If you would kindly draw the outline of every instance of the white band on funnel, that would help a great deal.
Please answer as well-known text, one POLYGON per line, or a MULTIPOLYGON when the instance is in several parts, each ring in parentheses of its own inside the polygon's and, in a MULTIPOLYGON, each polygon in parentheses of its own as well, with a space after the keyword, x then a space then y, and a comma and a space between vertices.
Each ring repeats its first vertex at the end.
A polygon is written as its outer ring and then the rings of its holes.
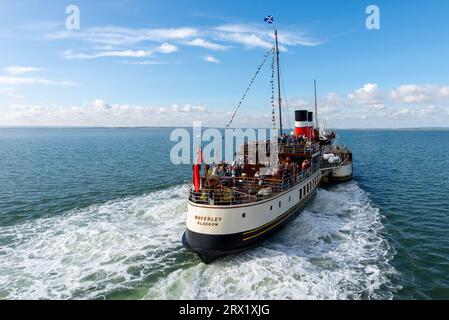
POLYGON ((295 127, 298 128, 305 128, 309 127, 309 122, 307 121, 295 121, 295 127))

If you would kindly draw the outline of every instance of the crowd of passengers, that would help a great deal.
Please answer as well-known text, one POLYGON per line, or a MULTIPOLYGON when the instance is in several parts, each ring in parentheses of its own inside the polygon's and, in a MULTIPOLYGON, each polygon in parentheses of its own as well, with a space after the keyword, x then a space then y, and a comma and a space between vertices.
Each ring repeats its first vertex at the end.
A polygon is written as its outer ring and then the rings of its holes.
POLYGON ((245 200, 240 197, 225 199, 223 194, 217 191, 223 187, 228 190, 232 188, 236 188, 249 195, 254 197, 251 201, 258 199, 258 192, 264 188, 268 187, 274 192, 279 192, 287 189, 300 182, 301 178, 309 174, 310 160, 304 160, 302 164, 287 159, 287 162, 279 165, 277 170, 266 176, 262 175, 258 172, 254 175, 254 180, 249 184, 245 172, 245 165, 232 163, 231 165, 225 163, 204 166, 208 175, 203 178, 203 187, 207 180, 211 181, 214 178, 219 178, 221 187, 205 187, 199 195, 193 197, 200 197, 196 200, 205 202, 212 198, 217 203, 221 201, 228 203, 231 202, 235 204, 245 200))
POLYGON ((299 135, 298 138, 296 135, 290 134, 292 135, 283 134, 278 138, 278 142, 282 144, 291 145, 311 146, 311 142, 309 140, 306 136, 299 135))
MULTIPOLYGON (((221 163, 219 164, 205 165, 205 178, 220 178, 220 181, 227 186, 236 186, 236 182, 233 178, 239 178, 246 177, 245 164, 236 164, 235 161, 231 164, 221 163)), ((301 163, 294 162, 287 158, 287 162, 279 165, 277 169, 270 172, 266 172, 262 175, 260 171, 255 172, 254 178, 259 180, 260 185, 262 185, 264 179, 277 179, 285 182, 294 177, 298 177, 302 172, 306 172, 310 165, 310 160, 305 160, 301 163)))
MULTIPOLYGON (((261 173, 260 171, 255 172, 253 179, 258 183, 256 190, 270 185, 274 180, 280 181, 283 189, 289 188, 291 183, 299 182, 300 177, 308 174, 310 166, 310 161, 306 160, 298 162, 292 161, 288 157, 285 163, 279 164, 277 169, 273 169, 273 171, 261 173)), ((203 183, 212 178, 218 178, 223 187, 229 188, 245 186, 247 177, 245 165, 234 160, 231 164, 223 163, 209 165, 205 165, 205 170, 203 178, 203 183)), ((283 134, 278 140, 279 144, 284 144, 288 146, 302 146, 311 147, 311 143, 307 137, 283 134)), ((201 200, 205 201, 208 197, 214 198, 214 191, 208 195, 202 191, 201 200)), ((249 193, 256 192, 253 190, 248 190, 249 193)))

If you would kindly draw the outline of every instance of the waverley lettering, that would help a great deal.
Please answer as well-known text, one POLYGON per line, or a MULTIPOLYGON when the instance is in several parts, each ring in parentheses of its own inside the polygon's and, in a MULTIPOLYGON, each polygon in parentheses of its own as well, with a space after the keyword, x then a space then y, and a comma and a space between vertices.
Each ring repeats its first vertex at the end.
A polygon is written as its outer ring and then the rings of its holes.
POLYGON ((197 221, 197 225, 205 226, 210 227, 217 227, 219 224, 223 219, 222 217, 215 217, 199 216, 195 216, 195 220, 197 221))
POLYGON ((195 219, 198 220, 212 222, 220 222, 224 219, 221 217, 216 217, 200 216, 195 216, 195 219))

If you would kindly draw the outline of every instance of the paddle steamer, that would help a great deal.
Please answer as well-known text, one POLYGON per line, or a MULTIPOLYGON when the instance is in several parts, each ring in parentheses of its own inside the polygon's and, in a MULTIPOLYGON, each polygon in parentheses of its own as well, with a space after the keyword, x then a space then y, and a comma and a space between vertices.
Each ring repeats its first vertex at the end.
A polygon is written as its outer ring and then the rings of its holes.
MULTIPOLYGON (((194 183, 189 192, 186 230, 182 239, 184 246, 198 255, 205 263, 209 263, 219 257, 240 252, 252 248, 279 230, 298 215, 301 211, 314 197, 324 177, 329 181, 352 178, 352 153, 343 147, 337 147, 332 144, 336 134, 320 131, 316 117, 317 105, 315 98, 315 113, 307 110, 295 110, 295 131, 289 135, 283 134, 282 121, 282 104, 280 88, 278 35, 275 27, 274 32, 275 43, 273 50, 277 63, 278 104, 279 110, 279 138, 274 141, 254 141, 241 146, 241 163, 233 164, 232 169, 238 166, 238 174, 229 176, 213 174, 204 165, 204 174, 201 175, 201 164, 194 164, 194 183), (276 163, 260 163, 261 156, 270 157, 276 153, 276 163), (255 150, 256 158, 255 164, 249 161, 250 152, 255 150), (265 170, 274 166, 276 170, 265 170)), ((218 169, 223 169, 225 165, 220 165, 218 169)))

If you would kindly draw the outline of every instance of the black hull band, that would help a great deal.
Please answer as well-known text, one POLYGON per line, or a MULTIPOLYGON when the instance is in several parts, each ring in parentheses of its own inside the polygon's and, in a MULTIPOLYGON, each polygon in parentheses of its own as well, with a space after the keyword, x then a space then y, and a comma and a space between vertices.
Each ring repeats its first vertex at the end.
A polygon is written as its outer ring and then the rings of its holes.
POLYGON ((352 174, 347 176, 341 177, 331 177, 331 181, 329 182, 336 184, 340 183, 347 182, 353 179, 353 175, 352 174))

